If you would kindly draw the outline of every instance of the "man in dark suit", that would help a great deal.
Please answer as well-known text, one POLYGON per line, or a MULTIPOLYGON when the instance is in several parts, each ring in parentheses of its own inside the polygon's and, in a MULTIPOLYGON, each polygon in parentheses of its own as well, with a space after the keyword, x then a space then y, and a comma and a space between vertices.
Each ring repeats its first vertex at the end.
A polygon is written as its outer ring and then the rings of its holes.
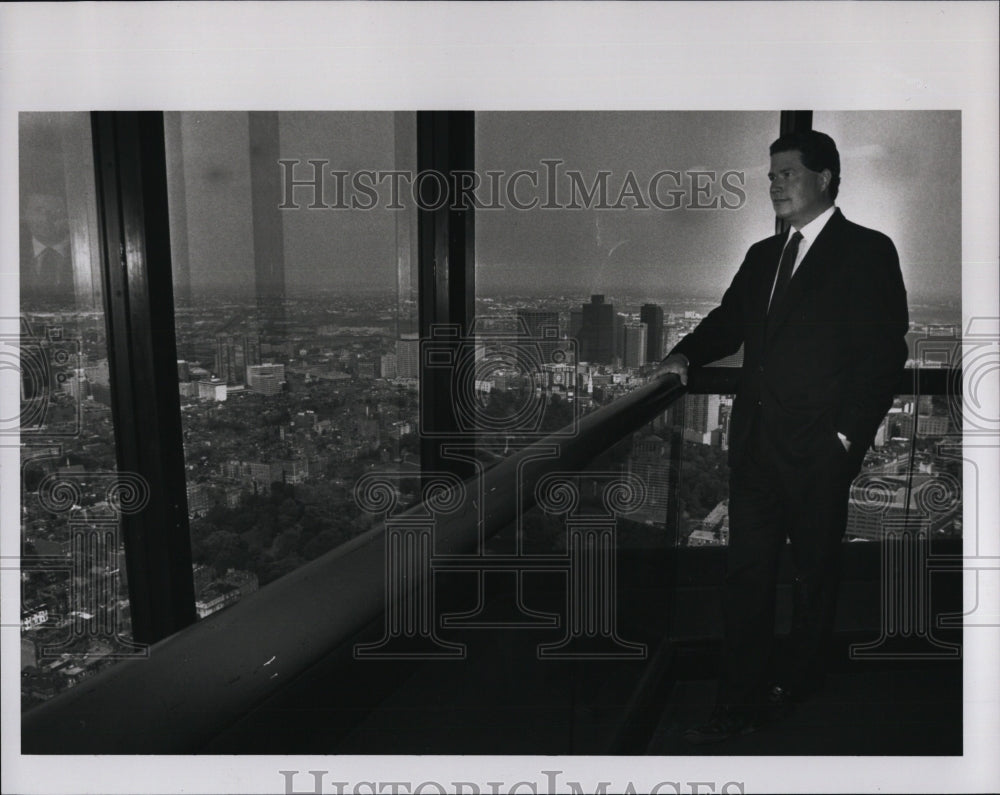
POLYGON ((730 421, 730 532, 724 600, 725 626, 722 667, 715 710, 707 724, 689 730, 684 737, 694 743, 714 742, 751 731, 771 714, 823 684, 825 644, 831 635, 839 580, 840 547, 846 527, 849 488, 888 408, 907 356, 908 311, 897 253, 889 237, 846 220, 834 203, 840 182, 840 160, 834 141, 822 132, 785 134, 771 145, 770 194, 777 217, 787 223, 788 231, 753 244, 719 305, 664 358, 658 373, 676 373, 686 384, 688 371, 744 349, 744 359, 730 421), (773 670, 771 661, 778 559, 786 538, 790 540, 794 572, 794 610, 790 654, 773 670))

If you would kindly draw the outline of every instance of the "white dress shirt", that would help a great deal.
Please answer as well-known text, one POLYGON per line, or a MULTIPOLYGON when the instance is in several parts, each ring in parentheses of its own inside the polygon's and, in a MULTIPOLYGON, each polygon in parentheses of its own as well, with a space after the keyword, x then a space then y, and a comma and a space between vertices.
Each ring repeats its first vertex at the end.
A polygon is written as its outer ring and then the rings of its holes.
MULTIPOLYGON (((792 271, 793 276, 806 255, 813 242, 833 215, 836 209, 835 205, 828 208, 814 219, 800 228, 796 229, 802 236, 792 271)), ((786 247, 792 236, 790 230, 785 242, 786 247)), ((777 272, 771 293, 772 299, 777 279, 777 272)))
POLYGON ((42 264, 41 257, 46 250, 51 248, 64 258, 68 257, 69 247, 69 241, 68 239, 54 245, 47 245, 41 242, 36 238, 32 237, 33 259, 32 266, 36 277, 40 277, 42 264))

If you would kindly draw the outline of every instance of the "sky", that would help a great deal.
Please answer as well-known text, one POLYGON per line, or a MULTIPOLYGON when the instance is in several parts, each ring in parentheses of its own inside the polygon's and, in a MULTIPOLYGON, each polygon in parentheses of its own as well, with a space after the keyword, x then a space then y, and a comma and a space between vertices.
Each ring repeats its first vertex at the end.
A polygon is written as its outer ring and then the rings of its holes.
MULTIPOLYGON (((518 197, 545 199, 546 160, 559 160, 556 202, 570 202, 568 170, 575 170, 588 187, 606 170, 611 204, 631 173, 643 199, 650 204, 649 182, 658 171, 681 172, 685 193, 674 200, 666 192, 677 187, 671 175, 660 179, 660 202, 680 201, 678 209, 638 208, 628 199, 624 209, 481 210, 476 213, 477 290, 482 294, 567 293, 721 296, 750 244, 773 233, 773 214, 767 196, 768 145, 778 134, 779 112, 485 112, 476 116, 476 167, 484 182, 488 171, 538 173, 539 190, 520 180, 518 197), (709 193, 691 194, 691 172, 715 173, 698 178, 709 193), (732 208, 692 208, 716 199, 732 208), (731 171, 727 189, 720 179, 731 171)), ((815 112, 814 127, 834 136, 842 155, 842 183, 838 204, 849 219, 891 235, 898 249, 909 294, 957 300, 960 294, 961 254, 960 114, 956 111, 815 112)), ((244 112, 184 112, 176 129, 168 125, 171 213, 186 216, 186 244, 194 296, 205 290, 252 293, 253 263, 248 120, 244 112)), ((398 211, 389 209, 388 183, 382 182, 376 209, 307 209, 309 195, 296 191, 300 208, 282 210, 287 291, 393 289, 396 283, 395 238, 398 211)), ((310 158, 328 161, 327 169, 384 171, 409 164, 396 164, 394 114, 383 112, 285 112, 278 114, 280 158, 301 162, 293 173, 298 180, 311 175, 310 158)), ((327 203, 334 201, 334 181, 327 176, 327 203)))
MULTIPOLYGON (((630 169, 646 179, 658 170, 736 172, 744 173, 746 200, 738 209, 694 210, 578 211, 480 214, 477 220, 478 282, 482 289, 512 289, 519 284, 559 285, 573 282, 596 292, 623 290, 721 296, 751 243, 774 233, 774 218, 767 192, 768 146, 778 133, 779 113, 739 112, 600 113, 482 114, 477 131, 480 167, 527 167, 545 157, 560 157, 586 173, 604 169, 623 174, 630 169)), ((849 219, 889 234, 896 242, 909 292, 959 296, 961 260, 960 118, 958 112, 904 112, 815 112, 813 127, 834 136, 842 157, 842 180, 838 204, 849 219)))

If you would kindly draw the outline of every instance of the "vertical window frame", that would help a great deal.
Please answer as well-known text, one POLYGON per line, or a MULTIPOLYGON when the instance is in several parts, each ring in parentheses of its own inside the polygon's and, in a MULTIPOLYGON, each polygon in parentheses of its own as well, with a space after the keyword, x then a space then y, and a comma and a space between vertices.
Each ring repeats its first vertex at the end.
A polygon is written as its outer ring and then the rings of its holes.
POLYGON ((139 475, 148 489, 148 501, 142 510, 122 516, 133 640, 152 644, 195 622, 196 618, 177 375, 163 112, 96 111, 91 114, 97 196, 97 210, 113 416, 119 472, 139 475))

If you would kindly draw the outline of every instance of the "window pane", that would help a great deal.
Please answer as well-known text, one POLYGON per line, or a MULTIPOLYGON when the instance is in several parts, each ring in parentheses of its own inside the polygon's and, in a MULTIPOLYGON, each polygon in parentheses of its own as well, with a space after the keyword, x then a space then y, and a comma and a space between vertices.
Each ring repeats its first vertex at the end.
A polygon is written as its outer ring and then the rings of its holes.
POLYGON ((866 457, 865 467, 853 485, 848 517, 847 536, 849 540, 881 540, 890 534, 925 533, 929 539, 962 537, 961 400, 946 395, 898 396, 878 431, 873 447, 866 457))
POLYGON ((20 355, 21 422, 3 430, 11 441, 20 436, 22 468, 22 637, 22 705, 29 709, 120 659, 143 653, 131 643, 124 556, 119 525, 118 489, 128 478, 116 474, 115 437, 111 411, 110 375, 101 283, 93 155, 88 113, 21 113, 19 119, 20 215, 20 318, 4 320, 4 344, 20 355))
MULTIPOLYGON (((717 304, 749 245, 773 231, 773 213, 767 191, 767 146, 778 134, 778 113, 489 113, 477 115, 477 166, 491 209, 477 215, 477 313, 526 322, 543 315, 556 324, 576 369, 577 390, 566 395, 583 414, 645 383, 646 361, 664 355, 717 304)), ((873 113, 815 113, 814 127, 832 134, 841 152, 844 180, 837 202, 850 219, 890 234, 899 250, 911 312, 910 366, 954 367, 960 364, 960 183, 951 176, 960 172, 960 115, 951 112, 873 113), (926 192, 927 184, 942 185, 944 202, 926 192)), ((728 536, 727 432, 732 395, 689 395, 634 439, 617 446, 612 464, 623 472, 647 472, 652 479, 674 476, 661 523, 680 544, 724 544, 728 536)), ((879 471, 894 443, 880 440, 866 458, 862 474, 879 471)), ((740 353, 715 364, 739 366, 740 353)), ((937 420, 924 418, 920 428, 935 429, 937 420)), ((659 481, 646 484, 648 494, 658 494, 659 481)))
POLYGON ((896 245, 907 290, 911 324, 909 366, 960 366, 961 306, 961 118, 959 111, 823 111, 814 113, 813 127, 833 136, 840 150, 843 181, 837 202, 847 218, 890 235, 896 245), (917 340, 935 336, 939 344, 922 349, 917 340), (953 337, 950 346, 941 344, 944 336, 953 337))
POLYGON ((668 351, 715 304, 742 260, 747 244, 773 232, 773 215, 767 193, 767 147, 778 127, 778 113, 544 112, 546 113, 477 113, 477 169, 485 185, 480 192, 502 206, 477 215, 477 312, 494 314, 539 309, 558 312, 563 335, 576 337, 588 374, 636 373, 655 353, 668 351))
MULTIPOLYGON (((881 540, 887 533, 924 531, 932 538, 961 537, 961 399, 946 395, 897 395, 852 486, 845 541, 881 540)), ((684 442, 676 493, 679 513, 679 543, 688 546, 725 545, 728 540, 728 465, 724 454, 731 396, 687 395, 667 412, 668 425, 684 442), (719 448, 712 444, 718 433, 719 448)))
MULTIPOLYGON (((477 317, 508 319, 529 336, 541 338, 543 327, 555 327, 565 354, 561 366, 572 366, 574 379, 565 388, 547 376, 543 399, 566 402, 578 415, 586 414, 645 384, 652 367, 717 304, 750 243, 774 233, 774 217, 767 191, 768 145, 776 136, 780 120, 777 112, 745 113, 477 113, 477 169, 482 183, 479 194, 486 203, 501 206, 477 213, 477 317)), ((618 517, 619 544, 626 547, 662 546, 685 541, 693 530, 712 526, 713 543, 724 541, 727 497, 726 433, 731 396, 691 396, 595 461, 587 471, 612 471, 640 482, 643 496, 631 515, 618 517)), ((525 517, 524 549, 563 537, 557 532, 530 531, 553 524, 538 508, 525 517)), ((510 386, 495 378, 489 398, 498 404, 510 386)), ((715 364, 738 367, 741 351, 715 364)))
POLYGON ((358 509, 352 490, 359 476, 375 466, 419 472, 419 446, 416 440, 417 380, 410 348, 415 345, 416 303, 410 264, 412 225, 408 211, 390 209, 390 183, 373 181, 374 199, 334 172, 389 171, 415 160, 415 130, 413 113, 167 113, 166 128, 181 402, 198 612, 203 618, 369 528, 372 518, 358 509))

